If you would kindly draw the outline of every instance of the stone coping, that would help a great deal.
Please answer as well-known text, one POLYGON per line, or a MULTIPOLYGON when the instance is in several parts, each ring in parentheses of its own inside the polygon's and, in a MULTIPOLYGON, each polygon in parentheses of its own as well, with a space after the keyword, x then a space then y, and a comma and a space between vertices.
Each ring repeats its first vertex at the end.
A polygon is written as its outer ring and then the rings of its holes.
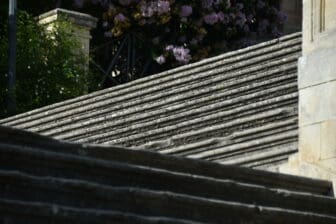
POLYGON ((51 23, 55 21, 60 18, 66 18, 76 25, 91 28, 91 29, 96 27, 98 19, 94 17, 87 14, 69 10, 58 8, 55 9, 44 13, 37 17, 41 24, 46 24, 51 23))

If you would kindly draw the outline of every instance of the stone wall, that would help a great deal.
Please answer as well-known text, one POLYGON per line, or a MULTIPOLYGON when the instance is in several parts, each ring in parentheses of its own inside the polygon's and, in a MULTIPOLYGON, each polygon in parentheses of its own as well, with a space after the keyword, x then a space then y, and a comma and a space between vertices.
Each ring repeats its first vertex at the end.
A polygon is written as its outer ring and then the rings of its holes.
POLYGON ((89 64, 90 42, 92 37, 90 33, 91 29, 95 29, 98 19, 87 14, 77 12, 58 8, 42 14, 38 17, 39 23, 45 25, 47 30, 52 30, 54 27, 56 22, 60 21, 65 20, 69 22, 73 25, 72 28, 73 30, 70 31, 79 43, 81 48, 81 52, 79 54, 86 58, 87 62, 85 70, 88 70, 89 64))
POLYGON ((304 15, 303 20, 303 55, 299 61, 299 154, 291 159, 289 165, 281 170, 294 174, 298 174, 316 178, 321 178, 336 181, 336 79, 336 1, 332 0, 303 0, 304 15))

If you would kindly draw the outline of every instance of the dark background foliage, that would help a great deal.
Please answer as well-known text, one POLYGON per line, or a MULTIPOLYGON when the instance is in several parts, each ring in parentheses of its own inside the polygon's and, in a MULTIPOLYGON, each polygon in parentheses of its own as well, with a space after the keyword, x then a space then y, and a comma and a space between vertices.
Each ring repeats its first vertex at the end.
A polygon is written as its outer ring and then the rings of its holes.
MULTIPOLYGON (((87 90, 87 78, 84 72, 83 64, 86 59, 79 56, 80 51, 79 44, 73 37, 71 33, 71 26, 65 21, 57 24, 52 32, 46 32, 45 28, 37 24, 34 18, 24 12, 20 12, 18 19, 17 48, 17 77, 16 86, 17 112, 22 112, 84 94, 87 90)), ((5 99, 6 93, 6 82, 5 77, 7 73, 8 52, 7 25, 2 27, 2 33, 0 37, 0 92, 1 90, 0 101, 1 105, 0 114, 2 116, 6 115, 5 99)))

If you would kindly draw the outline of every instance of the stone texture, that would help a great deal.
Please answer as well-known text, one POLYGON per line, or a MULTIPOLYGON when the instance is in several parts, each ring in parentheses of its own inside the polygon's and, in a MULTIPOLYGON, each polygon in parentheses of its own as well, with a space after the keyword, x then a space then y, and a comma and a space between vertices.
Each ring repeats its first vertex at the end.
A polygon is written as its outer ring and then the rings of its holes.
MULTIPOLYGON (((336 55, 336 17, 334 16, 336 12, 336 1, 328 0, 315 1, 311 0, 304 0, 303 27, 303 55, 300 59, 299 64, 299 154, 295 159, 289 160, 289 164, 280 168, 282 171, 297 175, 301 175, 335 181, 336 166, 336 161, 335 157, 336 153, 336 127, 335 123, 336 113, 336 69, 335 65, 336 55)), ((334 181, 334 189, 336 184, 334 181)))
POLYGON ((334 160, 334 168, 336 165, 336 119, 332 120, 330 120, 326 121, 321 124, 321 160, 335 159, 334 160))
POLYGON ((301 126, 299 130, 299 146, 300 152, 299 150, 300 158, 301 160, 313 163, 319 161, 321 158, 321 128, 320 124, 312 124, 314 125, 305 126, 301 126))
POLYGON ((332 224, 336 222, 335 212, 336 200, 331 197, 331 182, 260 171, 233 166, 227 166, 195 160, 167 156, 152 152, 109 146, 87 145, 67 143, 23 131, 0 126, 0 222, 15 223, 48 223, 52 222, 63 223, 75 222, 80 223, 186 223, 249 223, 253 224, 284 223, 332 224))
POLYGON ((336 81, 336 56, 335 54, 336 48, 330 48, 328 49, 324 49, 317 51, 312 54, 302 56, 299 60, 299 75, 298 79, 299 85, 299 89, 303 89, 312 86, 325 83, 325 82, 336 81))
POLYGON ((335 24, 336 24, 334 15, 335 15, 336 6, 335 1, 331 0, 322 0, 318 1, 312 0, 303 0, 303 54, 306 55, 316 50, 332 48, 335 48, 335 37, 336 39, 335 24))
POLYGON ((328 120, 336 117, 336 103, 335 99, 336 91, 336 81, 327 82, 322 84, 299 90, 299 112, 300 110, 299 118, 299 122, 300 126, 304 126, 328 120))
POLYGON ((87 143, 114 144, 145 149, 172 155, 194 158, 200 158, 210 161, 256 168, 275 170, 279 164, 286 162, 288 155, 295 153, 297 149, 298 134, 297 109, 298 96, 297 85, 297 60, 301 53, 301 33, 295 33, 281 38, 184 66, 125 84, 53 105, 0 121, 2 124, 25 129, 68 141, 87 143))

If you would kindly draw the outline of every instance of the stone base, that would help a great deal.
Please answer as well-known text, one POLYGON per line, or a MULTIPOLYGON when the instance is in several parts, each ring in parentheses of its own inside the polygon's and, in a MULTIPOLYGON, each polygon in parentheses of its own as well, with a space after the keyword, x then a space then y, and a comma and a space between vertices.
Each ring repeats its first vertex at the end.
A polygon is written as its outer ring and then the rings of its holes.
POLYGON ((300 158, 300 153, 297 153, 290 157, 290 158, 287 164, 283 164, 283 165, 279 167, 279 172, 282 173, 294 175, 307 177, 317 179, 321 179, 331 181, 333 182, 333 190, 332 195, 335 195, 336 189, 336 170, 335 172, 336 164, 336 158, 325 160, 320 161, 316 163, 312 163, 304 161, 300 158))

